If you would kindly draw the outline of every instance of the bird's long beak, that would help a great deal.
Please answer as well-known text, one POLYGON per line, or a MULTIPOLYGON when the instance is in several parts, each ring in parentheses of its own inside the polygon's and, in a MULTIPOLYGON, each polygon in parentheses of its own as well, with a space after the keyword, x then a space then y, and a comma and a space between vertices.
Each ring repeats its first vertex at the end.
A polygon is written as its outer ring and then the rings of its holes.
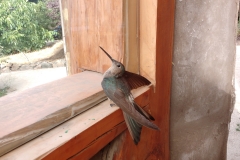
POLYGON ((99 46, 105 53, 111 60, 112 62, 113 60, 113 58, 100 46, 99 46))

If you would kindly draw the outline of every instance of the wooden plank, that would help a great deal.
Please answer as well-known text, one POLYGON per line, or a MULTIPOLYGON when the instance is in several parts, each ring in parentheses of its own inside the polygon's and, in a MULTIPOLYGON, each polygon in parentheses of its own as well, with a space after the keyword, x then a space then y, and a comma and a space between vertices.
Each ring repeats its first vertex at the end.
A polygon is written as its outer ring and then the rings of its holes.
POLYGON ((116 107, 110 107, 109 101, 104 101, 98 105, 79 115, 71 119, 49 131, 16 149, 8 153, 0 158, 5 159, 26 160, 39 159, 43 159, 45 156, 45 159, 66 159, 77 153, 83 149, 96 139, 103 134, 101 127, 112 128, 123 121, 123 118, 120 110, 116 107), (103 121, 104 117, 106 119, 103 121), (106 120, 109 121, 106 123, 106 120))
POLYGON ((122 13, 123 0, 114 1, 98 0, 61 0, 62 3, 63 17, 65 17, 64 26, 65 30, 65 40, 67 48, 66 52, 67 60, 67 65, 69 69, 69 74, 74 74, 80 72, 84 70, 90 70, 97 71, 102 73, 107 70, 111 66, 111 62, 107 56, 99 49, 99 46, 102 46, 105 50, 109 52, 112 57, 119 61, 123 61, 124 42, 123 37, 123 30, 124 26, 123 22, 122 13))
MULTIPOLYGON (((82 132, 77 136, 75 136, 75 138, 68 141, 63 145, 58 148, 47 155, 44 159, 50 160, 55 159, 66 159, 73 156, 73 155, 78 154, 77 157, 94 155, 96 153, 107 144, 110 140, 109 141, 105 141, 102 143, 97 145, 93 144, 89 145, 94 140, 101 136, 110 130, 115 126, 120 123, 124 121, 123 117, 122 112, 118 107, 114 107, 118 110, 108 114, 108 115, 105 119, 103 115, 103 117, 101 121, 95 125, 91 126, 87 131, 82 132), (84 152, 82 151, 86 149, 86 147, 88 151, 95 151, 92 153, 84 152)), ((140 106, 146 106, 149 102, 149 96, 150 92, 148 87, 142 87, 138 89, 137 89, 132 92, 137 101, 140 106)), ((99 112, 95 112, 96 116, 102 116, 105 111, 101 109, 99 112)), ((116 137, 119 133, 118 134, 112 135, 108 139, 112 139, 116 137)), ((103 102, 103 106, 108 106, 109 109, 109 102, 107 102, 107 104, 103 102)), ((101 141, 101 139, 98 140, 101 141)))
POLYGON ((69 20, 68 13, 68 1, 66 0, 59 0, 60 6, 61 20, 62 30, 62 34, 64 46, 64 51, 66 62, 67 73, 69 74, 71 73, 70 71, 71 67, 70 54, 69 42, 70 42, 69 38, 70 36, 68 30, 69 26, 68 25, 68 18, 69 20))
MULTIPOLYGON (((175 1, 173 0, 158 0, 157 7, 157 23, 156 46, 156 62, 155 66, 156 74, 156 84, 154 90, 151 90, 150 103, 149 108, 152 114, 155 119, 155 123, 160 127, 160 132, 156 131, 143 127, 141 137, 140 143, 136 146, 132 141, 129 133, 124 137, 119 138, 118 141, 115 141, 115 145, 118 145, 117 150, 113 152, 110 156, 113 154, 114 159, 153 159, 166 160, 170 159, 169 150, 169 125, 170 103, 171 78, 173 43, 174 21, 175 1)), ((111 151, 107 152, 110 153, 111 151)))
POLYGON ((156 118, 157 118, 157 122, 162 130, 158 136, 158 134, 154 134, 155 141, 152 141, 152 155, 148 158, 153 157, 159 157, 159 159, 166 160, 170 159, 170 147, 169 143, 170 137, 170 105, 171 91, 172 69, 172 57, 173 49, 174 27, 175 5, 175 0, 158 0, 157 11, 157 23, 156 54, 156 86, 155 91, 157 92, 152 92, 152 100, 150 103, 151 106, 153 106, 153 112, 158 114, 156 118), (158 145, 161 144, 161 146, 158 145))
POLYGON ((5 113, 0 116, 0 128, 2 129, 0 133, 0 155, 1 155, 17 147, 65 121, 86 110, 106 99, 105 95, 100 84, 102 79, 102 75, 98 73, 85 71, 87 72, 71 76, 46 84, 20 92, 16 92, 3 97, 0 100, 0 113, 5 113))
POLYGON ((64 145, 59 146, 56 150, 51 151, 48 155, 43 158, 47 160, 58 159, 67 159, 71 157, 81 151, 85 149, 88 145, 108 131, 112 129, 115 126, 123 121, 122 112, 117 107, 113 108, 119 112, 110 112, 107 116, 104 112, 107 110, 102 108, 104 107, 102 106, 106 106, 109 110, 110 106, 109 102, 104 102, 96 113, 95 111, 95 114, 91 114, 90 117, 94 117, 95 120, 100 118, 97 117, 102 117, 101 121, 96 121, 99 122, 91 126, 86 130, 82 132, 79 132, 79 134, 75 136, 64 144, 64 145))
MULTIPOLYGON (((92 156, 120 133, 127 128, 126 127, 123 117, 122 112, 118 107, 110 107, 110 101, 105 101, 58 126, 42 135, 14 150, 1 157, 0 159, 28 160, 37 159, 67 159, 71 157, 74 158, 74 154, 77 157, 82 156, 88 157, 92 156)), ((150 92, 148 87, 144 87, 137 90, 133 91, 133 93, 139 103, 146 105, 148 104, 149 96, 150 92)))
POLYGON ((131 72, 137 73, 141 72, 139 70, 140 61, 139 52, 139 0, 124 0, 124 5, 123 9, 124 21, 126 27, 124 29, 124 54, 124 61, 125 69, 131 72))
POLYGON ((70 160, 89 159, 99 151, 102 147, 110 142, 121 133, 125 130, 126 130, 126 123, 124 122, 122 122, 111 130, 106 133, 100 137, 91 144, 85 149, 76 155, 70 158, 70 160))
POLYGON ((157 5, 158 1, 156 0, 147 0, 149 1, 144 0, 140 0, 140 71, 141 75, 142 75, 148 79, 155 85, 156 81, 156 74, 155 76, 156 68, 156 39, 157 19, 157 5))

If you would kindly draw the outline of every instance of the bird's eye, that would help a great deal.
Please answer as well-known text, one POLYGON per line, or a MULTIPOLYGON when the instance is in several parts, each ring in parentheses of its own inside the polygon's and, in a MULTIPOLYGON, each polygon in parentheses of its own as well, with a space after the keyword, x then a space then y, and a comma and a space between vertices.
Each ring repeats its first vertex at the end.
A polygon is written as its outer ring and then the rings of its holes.
POLYGON ((120 64, 118 64, 117 67, 120 68, 120 64))

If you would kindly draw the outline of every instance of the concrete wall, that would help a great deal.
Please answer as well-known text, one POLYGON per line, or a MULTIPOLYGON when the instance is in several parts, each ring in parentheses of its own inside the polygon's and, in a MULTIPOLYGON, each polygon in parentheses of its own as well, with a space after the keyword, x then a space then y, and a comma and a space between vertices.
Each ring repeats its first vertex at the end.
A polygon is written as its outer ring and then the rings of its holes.
POLYGON ((226 151, 228 132, 228 127, 234 101, 233 76, 234 71, 235 53, 236 25, 238 0, 176 0, 175 25, 174 49, 173 60, 173 70, 171 98, 171 113, 170 148, 172 160, 185 160, 189 159, 206 160, 217 160, 226 159, 226 151))

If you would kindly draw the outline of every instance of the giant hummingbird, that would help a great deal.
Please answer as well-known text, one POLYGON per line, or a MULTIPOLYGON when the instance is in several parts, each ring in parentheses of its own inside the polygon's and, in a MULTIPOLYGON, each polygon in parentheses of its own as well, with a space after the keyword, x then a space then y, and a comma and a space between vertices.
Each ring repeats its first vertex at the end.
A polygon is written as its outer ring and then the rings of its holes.
POLYGON ((145 78, 144 77, 137 74, 126 71, 124 65, 121 63, 115 60, 101 47, 100 47, 104 52, 110 59, 112 63, 111 67, 104 73, 102 82, 101 83, 103 89, 108 98, 114 102, 114 104, 110 104, 111 106, 116 104, 116 105, 122 109, 124 117, 126 123, 131 136, 135 144, 137 145, 140 140, 141 131, 142 129, 142 125, 152 129, 159 130, 158 126, 151 122, 150 120, 154 121, 154 118, 135 103, 134 98, 131 92, 131 90, 146 85, 150 85, 151 82, 149 81, 145 78))

